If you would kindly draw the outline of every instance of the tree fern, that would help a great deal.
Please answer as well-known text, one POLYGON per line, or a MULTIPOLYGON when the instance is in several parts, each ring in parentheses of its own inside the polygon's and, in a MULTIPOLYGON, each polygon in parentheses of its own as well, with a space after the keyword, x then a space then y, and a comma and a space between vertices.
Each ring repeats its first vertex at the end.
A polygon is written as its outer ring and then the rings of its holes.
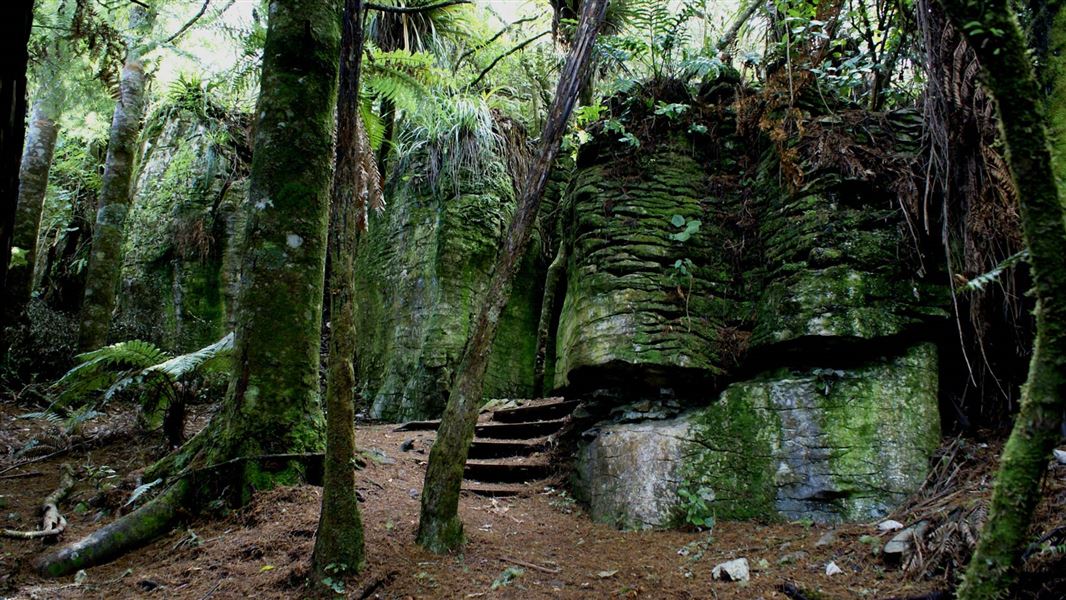
POLYGON ((181 397, 180 386, 185 382, 209 373, 228 370, 235 336, 231 333, 218 341, 197 351, 173 357, 150 343, 133 339, 76 356, 80 363, 65 374, 52 387, 54 401, 46 411, 26 416, 39 416, 53 420, 52 414, 65 419, 69 429, 99 414, 96 409, 124 390, 135 391, 145 422, 155 423, 170 406, 181 397))

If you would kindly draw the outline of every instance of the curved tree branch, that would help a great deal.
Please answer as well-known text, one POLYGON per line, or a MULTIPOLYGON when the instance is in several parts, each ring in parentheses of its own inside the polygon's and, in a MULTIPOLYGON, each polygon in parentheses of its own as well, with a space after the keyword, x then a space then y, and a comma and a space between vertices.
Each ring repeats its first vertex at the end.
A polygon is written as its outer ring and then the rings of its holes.
POLYGON ((496 65, 506 57, 523 49, 538 39, 552 33, 549 29, 520 43, 497 57, 471 82, 470 87, 477 85, 496 65))
POLYGON ((364 9, 397 14, 417 14, 431 11, 436 9, 449 7, 459 5, 472 4, 472 0, 446 0, 438 3, 422 6, 400 7, 376 4, 366 4, 364 9))
POLYGON ((203 4, 198 12, 172 35, 164 40, 163 44, 168 44, 173 42, 192 27, 206 12, 211 0, 204 0, 203 4))

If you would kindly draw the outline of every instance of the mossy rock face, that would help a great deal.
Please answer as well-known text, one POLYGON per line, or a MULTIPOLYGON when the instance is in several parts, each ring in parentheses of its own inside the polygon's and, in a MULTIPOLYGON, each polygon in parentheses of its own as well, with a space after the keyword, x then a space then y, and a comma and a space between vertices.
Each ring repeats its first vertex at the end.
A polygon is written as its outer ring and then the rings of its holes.
POLYGON ((817 522, 856 521, 881 518, 923 483, 930 459, 940 440, 937 353, 933 344, 918 344, 897 356, 878 360, 854 369, 824 369, 769 373, 757 379, 729 386, 716 403, 691 415, 691 443, 682 472, 683 486, 710 493, 709 507, 719 519, 811 519, 817 522))
MULTIPOLYGON (((514 211, 514 187, 501 159, 480 173, 462 173, 453 179, 445 173, 435 183, 414 179, 389 189, 386 210, 370 219, 369 230, 362 239, 356 266, 357 296, 362 304, 357 316, 360 376, 373 417, 394 420, 433 418, 441 413, 475 315, 491 274, 505 229, 514 211)), ((543 261, 535 242, 522 265, 510 302, 501 320, 485 386, 485 396, 527 397, 532 383, 543 261)))
POLYGON ((227 313, 233 312, 228 300, 236 296, 224 285, 222 269, 223 255, 237 245, 239 229, 225 225, 239 211, 244 198, 234 198, 233 191, 246 189, 241 185, 229 185, 233 165, 216 144, 212 126, 191 113, 174 110, 164 121, 146 131, 154 135, 144 142, 124 247, 122 286, 113 336, 119 339, 146 339, 175 352, 192 351, 218 340, 227 328, 227 313))
POLYGON ((619 386, 650 387, 705 383, 723 371, 716 340, 716 331, 730 315, 732 304, 725 297, 733 277, 720 247, 728 237, 708 216, 721 206, 722 199, 709 195, 706 170, 681 144, 667 143, 637 151, 602 152, 577 169, 567 200, 573 223, 568 242, 571 246, 564 301, 560 313, 555 352, 555 386, 575 389, 594 388, 609 380, 619 386), (678 237, 692 221, 700 221, 699 229, 683 240, 678 237), (621 168, 622 161, 635 163, 621 168))
MULTIPOLYGON (((754 351, 782 344, 814 347, 833 338, 855 341, 895 335, 916 326, 947 317, 944 307, 947 299, 942 286, 933 286, 917 276, 919 264, 897 191, 885 188, 874 173, 845 176, 843 165, 809 166, 802 187, 791 192, 778 184, 777 155, 770 152, 760 174, 759 188, 763 203, 758 228, 764 262, 754 275, 762 280, 750 348, 754 351)), ((889 142, 892 154, 917 155, 921 124, 914 121, 912 112, 902 111, 865 125, 877 141, 870 140, 864 128, 850 129, 827 118, 817 122, 815 126, 842 129, 838 134, 866 144, 889 142)))

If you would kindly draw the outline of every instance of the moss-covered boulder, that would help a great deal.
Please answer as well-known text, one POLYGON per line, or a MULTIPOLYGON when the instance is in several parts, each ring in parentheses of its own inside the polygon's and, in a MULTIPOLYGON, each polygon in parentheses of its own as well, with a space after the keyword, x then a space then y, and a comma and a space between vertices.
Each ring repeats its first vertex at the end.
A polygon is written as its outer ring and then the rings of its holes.
POLYGON ((720 518, 769 518, 779 515, 787 519, 812 519, 819 522, 879 519, 921 485, 940 438, 937 351, 933 344, 918 344, 895 356, 874 361, 857 368, 774 372, 728 387, 715 404, 691 415, 691 444, 682 473, 683 485, 693 490, 709 492, 708 507, 720 518))
POLYGON ((574 494, 588 503, 593 519, 625 527, 661 527, 711 517, 719 519, 812 520, 822 523, 879 519, 922 484, 940 435, 937 395, 937 352, 933 344, 918 344, 897 355, 873 360, 861 366, 842 369, 779 370, 729 387, 710 406, 690 412, 675 420, 603 426, 594 440, 583 445, 578 454, 574 494))
MULTIPOLYGON (((444 171, 436 178, 413 176, 387 189, 387 207, 381 214, 370 217, 369 230, 362 239, 356 266, 357 294, 361 304, 357 320, 359 335, 359 373, 373 417, 393 420, 433 418, 441 413, 474 316, 495 264, 497 250, 514 208, 515 189, 502 157, 474 171, 444 171)), ((527 397, 532 384, 541 284, 542 257, 536 242, 524 261, 511 300, 501 322, 485 387, 486 396, 527 397)))
POLYGON ((565 208, 573 213, 566 243, 570 244, 565 296, 558 322, 554 370, 556 386, 585 389, 609 386, 646 388, 706 384, 723 371, 716 334, 733 307, 728 297, 733 276, 721 246, 729 237, 708 217, 721 208, 722 199, 710 193, 708 173, 681 138, 641 150, 620 148, 588 153, 578 165, 565 208))

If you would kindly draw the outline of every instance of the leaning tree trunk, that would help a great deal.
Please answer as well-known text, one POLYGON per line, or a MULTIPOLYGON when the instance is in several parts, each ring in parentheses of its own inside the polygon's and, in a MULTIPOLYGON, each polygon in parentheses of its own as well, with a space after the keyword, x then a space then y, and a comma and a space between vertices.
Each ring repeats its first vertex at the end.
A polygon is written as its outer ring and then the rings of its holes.
POLYGON ((353 574, 361 571, 365 561, 364 534, 357 501, 355 471, 351 463, 355 450, 355 411, 354 407, 356 335, 355 318, 355 275, 354 262, 361 213, 365 208, 362 192, 365 179, 360 172, 362 153, 371 151, 362 142, 359 121, 359 84, 361 60, 363 49, 362 0, 346 0, 342 28, 340 79, 337 114, 337 138, 329 244, 331 272, 329 293, 330 301, 330 342, 326 396, 327 422, 322 503, 312 560, 317 579, 333 574, 353 574))
POLYGON ((181 448, 149 469, 144 478, 168 477, 176 482, 164 494, 97 533, 37 561, 39 571, 58 577, 109 560, 168 531, 182 512, 195 508, 203 489, 219 490, 218 473, 227 472, 225 485, 243 504, 254 490, 299 481, 308 465, 299 454, 322 448, 322 416, 318 401, 318 365, 330 186, 333 162, 333 128, 340 35, 340 0, 274 0, 270 13, 263 63, 249 197, 250 216, 239 297, 231 390, 211 424, 181 448), (270 470, 257 458, 273 455, 281 465, 270 470))
POLYGON ((494 272, 453 382, 436 441, 431 451, 422 495, 418 543, 434 552, 446 552, 462 543, 462 524, 458 516, 458 503, 464 468, 480 405, 489 355, 500 317, 508 301, 517 267, 527 247, 546 184, 560 147, 567 123, 587 76, 592 48, 604 16, 607 0, 585 0, 577 31, 557 88, 556 95, 541 141, 540 153, 526 180, 504 245, 500 250, 494 272))
POLYGON ((114 110, 96 220, 91 247, 80 319, 78 347, 82 351, 91 351, 106 343, 121 273, 124 229, 131 202, 131 184, 138 138, 144 113, 146 79, 144 56, 147 47, 145 39, 151 30, 153 15, 139 5, 131 7, 130 28, 134 37, 127 41, 128 48, 120 78, 119 98, 114 110))
MULTIPOLYGON (((1066 408, 1066 303, 1061 300, 1066 297, 1066 234, 1061 193, 1057 185, 1048 136, 1043 96, 1016 19, 1005 0, 941 0, 949 19, 962 32, 982 63, 988 88, 997 101, 1009 165, 1018 191, 1022 226, 1029 251, 1036 298, 1037 342, 1019 413, 1003 453, 988 518, 957 597, 966 600, 1004 597, 1010 586, 1024 546, 1051 451, 1059 439, 1063 413, 1066 408)), ((1052 105, 1061 100, 1061 80, 1052 90, 1052 105)), ((1051 68, 1061 69, 1061 58, 1051 68)))
MULTIPOLYGON (((6 287, 8 265, 10 261, 15 215, 18 199, 19 168, 25 133, 26 95, 26 74, 28 59, 27 45, 32 25, 34 0, 7 0, 4 18, 8 23, 0 48, 3 58, 0 62, 0 142, 0 290, 6 287)), ((0 313, 0 339, 3 339, 4 316, 0 313)))
POLYGON ((58 121, 62 111, 64 100, 63 87, 57 76, 53 74, 53 80, 42 86, 35 101, 23 152, 20 171, 19 194, 13 241, 13 246, 25 251, 25 260, 11 266, 8 273, 8 280, 4 290, 6 322, 11 323, 18 318, 30 297, 42 209, 44 201, 58 133, 58 121))

